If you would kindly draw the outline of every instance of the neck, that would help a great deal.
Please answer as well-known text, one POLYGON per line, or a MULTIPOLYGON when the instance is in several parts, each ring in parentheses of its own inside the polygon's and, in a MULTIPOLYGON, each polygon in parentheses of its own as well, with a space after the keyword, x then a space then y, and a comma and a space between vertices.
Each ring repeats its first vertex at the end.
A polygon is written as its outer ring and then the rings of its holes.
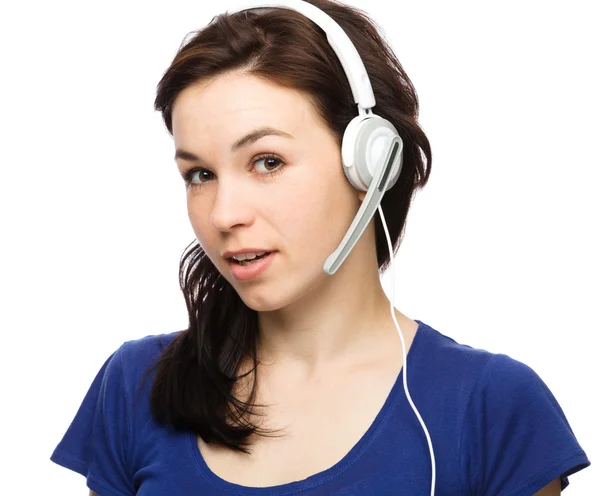
MULTIPOLYGON (((390 303, 381 285, 376 259, 371 265, 346 263, 332 276, 323 275, 322 282, 308 291, 304 297, 278 310, 259 313, 259 327, 258 354, 261 362, 289 366, 299 370, 305 376, 317 375, 325 370, 353 363, 375 355, 390 346, 400 346, 398 334, 391 315, 390 303)), ((395 309, 396 316, 400 326, 413 322, 395 309)))

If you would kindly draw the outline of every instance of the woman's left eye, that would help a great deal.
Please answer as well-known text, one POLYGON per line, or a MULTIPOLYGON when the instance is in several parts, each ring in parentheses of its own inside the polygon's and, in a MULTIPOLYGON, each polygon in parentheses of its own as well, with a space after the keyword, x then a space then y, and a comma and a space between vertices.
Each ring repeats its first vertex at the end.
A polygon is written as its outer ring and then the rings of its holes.
POLYGON ((280 168, 280 165, 284 163, 280 158, 272 154, 268 154, 257 157, 252 163, 257 165, 264 161, 264 167, 265 173, 271 173, 280 168))

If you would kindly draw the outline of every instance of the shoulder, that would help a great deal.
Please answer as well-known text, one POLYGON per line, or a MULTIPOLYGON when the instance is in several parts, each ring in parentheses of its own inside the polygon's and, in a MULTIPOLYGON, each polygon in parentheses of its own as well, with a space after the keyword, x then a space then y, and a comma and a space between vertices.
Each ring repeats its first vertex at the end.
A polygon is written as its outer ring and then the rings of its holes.
POLYGON ((443 370, 455 376, 470 376, 482 382, 491 381, 501 376, 505 385, 510 386, 525 380, 538 382, 539 378, 533 369, 524 363, 503 353, 497 353, 458 342, 453 338, 440 332, 429 325, 421 323, 420 330, 423 334, 422 338, 424 343, 421 360, 425 359, 432 370, 438 373, 443 370))
POLYGON ((463 394, 475 385, 484 374, 499 374, 506 367, 512 370, 518 369, 521 364, 507 356, 494 353, 462 343, 430 326, 420 321, 418 335, 420 340, 415 350, 415 363, 419 368, 419 373, 431 378, 435 378, 435 383, 446 390, 460 388, 463 394))
POLYGON ((559 477, 562 489, 568 485, 568 476, 589 465, 589 460, 577 440, 562 409, 554 395, 538 374, 528 365, 504 353, 496 353, 462 344, 428 326, 423 326, 422 342, 418 353, 419 365, 415 368, 423 379, 418 383, 424 390, 423 403, 430 405, 431 412, 445 412, 444 434, 452 424, 457 428, 459 470, 463 489, 473 494, 508 494, 521 495, 532 494, 559 477))
POLYGON ((422 402, 430 407, 434 422, 441 416, 444 420, 438 439, 444 439, 450 427, 455 426, 458 439, 458 468, 464 493, 526 495, 533 494, 559 477, 563 490, 568 484, 568 476, 589 465, 589 460, 576 438, 557 400, 539 375, 528 365, 503 353, 494 353, 462 344, 427 325, 421 325, 421 341, 416 350, 416 375, 423 376, 418 384, 422 387, 422 402))
POLYGON ((155 366, 165 350, 171 342, 182 335, 186 331, 173 331, 175 332, 161 334, 149 335, 140 338, 124 341, 121 345, 110 358, 110 362, 117 362, 109 365, 118 368, 123 380, 125 387, 131 391, 135 386, 139 385, 142 380, 152 369, 155 366))
POLYGON ((149 335, 139 338, 123 342, 117 351, 121 356, 126 358, 134 363, 139 363, 144 364, 158 357, 171 342, 185 331, 173 331, 175 332, 161 334, 149 335))
POLYGON ((144 425, 149 417, 148 409, 142 401, 136 409, 132 401, 138 384, 169 343, 182 332, 178 331, 169 334, 151 335, 141 338, 124 342, 107 358, 97 373, 68 429, 51 456, 52 461, 77 472, 87 477, 89 487, 100 494, 133 494, 131 467, 139 427, 144 425))
POLYGON ((126 341, 117 349, 115 353, 119 358, 128 371, 132 372, 147 367, 159 358, 170 343, 175 339, 181 336, 184 331, 173 331, 175 332, 161 334, 149 335, 139 338, 126 341))
POLYGON ((520 394, 529 396, 536 391, 543 394, 549 392, 547 386, 536 372, 528 365, 505 354, 498 353, 492 355, 481 372, 479 382, 479 387, 482 391, 492 389, 495 393, 504 395, 509 394, 513 395, 520 394))
POLYGON ((534 398, 544 399, 546 403, 561 409, 547 386, 536 372, 528 365, 504 353, 495 353, 458 342, 454 339, 424 324, 421 329, 423 342, 422 351, 419 358, 422 363, 422 372, 435 381, 436 387, 461 399, 465 407, 469 406, 477 412, 487 408, 497 413, 504 410, 528 407, 534 398))

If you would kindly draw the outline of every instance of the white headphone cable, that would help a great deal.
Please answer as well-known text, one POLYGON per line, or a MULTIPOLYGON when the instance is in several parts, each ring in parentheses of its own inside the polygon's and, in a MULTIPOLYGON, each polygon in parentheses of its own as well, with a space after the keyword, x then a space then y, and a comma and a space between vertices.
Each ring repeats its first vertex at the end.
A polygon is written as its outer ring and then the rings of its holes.
POLYGON ((403 352, 403 383, 406 396, 423 429, 427 440, 430 453, 432 472, 431 490, 430 495, 434 496, 436 475, 435 466, 435 458, 431 440, 428 430, 409 393, 407 383, 407 354, 404 339, 395 315, 394 306, 395 278, 393 248, 381 204, 377 206, 385 233, 389 250, 392 275, 392 287, 390 303, 390 308, 393 319, 400 336, 403 352))

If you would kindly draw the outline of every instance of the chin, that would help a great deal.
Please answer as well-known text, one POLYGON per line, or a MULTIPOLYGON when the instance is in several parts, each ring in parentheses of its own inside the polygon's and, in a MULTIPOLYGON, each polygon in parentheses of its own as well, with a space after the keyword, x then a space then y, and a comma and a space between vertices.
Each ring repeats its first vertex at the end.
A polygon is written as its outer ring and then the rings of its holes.
MULTIPOLYGON (((236 290, 244 303, 250 308, 258 312, 271 312, 280 310, 306 299, 318 298, 317 293, 323 281, 313 280, 302 284, 299 280, 293 286, 287 285, 280 286, 274 290, 271 288, 259 288, 258 286, 253 288, 245 288, 240 291, 236 290)), ((329 277, 323 273, 316 276, 327 282, 329 277)))
POLYGON ((246 306, 255 311, 260 312, 269 312, 278 310, 285 306, 285 302, 282 301, 280 297, 264 298, 262 296, 246 295, 240 294, 240 297, 246 306))
POLYGON ((279 310, 288 306, 300 297, 300 288, 296 286, 282 285, 280 281, 272 281, 272 284, 266 285, 260 284, 253 286, 238 286, 239 282, 234 280, 233 286, 243 302, 246 306, 258 312, 271 312, 279 310))

